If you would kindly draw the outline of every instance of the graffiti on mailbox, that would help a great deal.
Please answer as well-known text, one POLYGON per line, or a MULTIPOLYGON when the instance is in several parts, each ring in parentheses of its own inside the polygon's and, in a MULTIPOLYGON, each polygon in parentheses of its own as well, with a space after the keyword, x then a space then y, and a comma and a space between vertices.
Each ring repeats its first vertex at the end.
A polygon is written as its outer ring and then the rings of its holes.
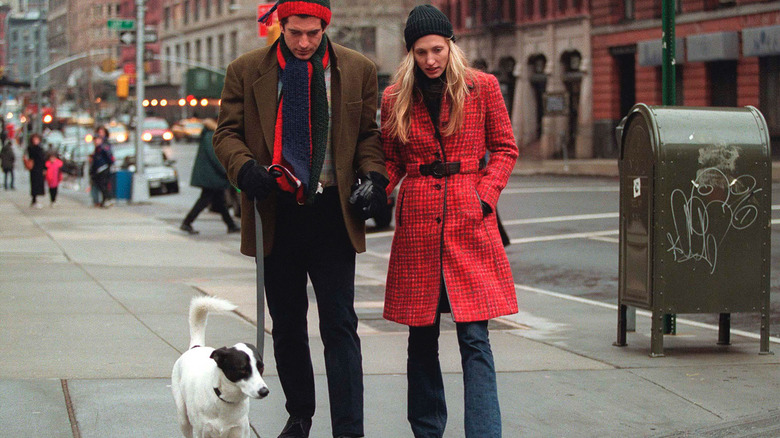
POLYGON ((756 188, 757 184, 755 177, 746 174, 734 177, 735 163, 739 155, 739 148, 733 147, 719 146, 700 150, 699 163, 711 166, 697 171, 696 177, 689 188, 673 190, 670 197, 673 231, 666 234, 671 247, 667 251, 672 253, 675 261, 682 263, 690 261, 706 263, 710 270, 710 274, 715 272, 718 262, 718 254, 724 250, 723 243, 727 235, 747 228, 756 222, 759 213, 757 204, 752 198, 762 188, 756 188))

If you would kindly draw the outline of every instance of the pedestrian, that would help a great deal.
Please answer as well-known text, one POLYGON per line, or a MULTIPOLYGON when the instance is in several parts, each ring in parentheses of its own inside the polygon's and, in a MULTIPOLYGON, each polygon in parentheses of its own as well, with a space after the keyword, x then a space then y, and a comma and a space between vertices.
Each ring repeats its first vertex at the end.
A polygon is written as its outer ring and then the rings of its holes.
POLYGON ((62 170, 63 162, 58 157, 56 153, 51 153, 46 163, 46 181, 49 189, 50 201, 50 206, 54 207, 58 191, 58 187, 63 178, 62 170))
POLYGON ((449 312, 455 323, 463 370, 466 438, 493 438, 501 436, 501 420, 494 362, 489 340, 488 319, 517 312, 517 302, 509 263, 501 242, 494 213, 500 193, 507 183, 518 154, 506 108, 496 78, 469 67, 464 55, 455 43, 452 24, 442 12, 429 4, 414 8, 409 14, 404 32, 408 53, 398 69, 393 83, 384 93, 381 110, 382 140, 390 182, 388 192, 402 179, 396 213, 396 228, 390 256, 384 311, 384 318, 409 326, 407 369, 408 391, 407 415, 414 437, 442 437, 447 419, 443 381, 438 355, 440 315, 449 312), (488 150, 490 155, 483 168, 480 162, 488 150))
POLYGON ((225 201, 225 192, 230 186, 224 168, 215 155, 212 143, 213 135, 217 125, 214 119, 209 118, 203 120, 203 129, 200 136, 199 146, 194 163, 190 185, 201 188, 201 194, 183 221, 180 229, 190 234, 198 233, 191 225, 203 209, 210 205, 220 214, 227 227, 227 233, 234 233, 241 230, 233 220, 227 208, 225 201))
POLYGON ((387 182, 376 121, 377 89, 376 66, 361 54, 331 42, 325 32, 331 17, 330 0, 281 0, 276 4, 282 35, 273 45, 243 54, 228 66, 222 95, 218 127, 214 135, 215 152, 227 170, 228 177, 242 192, 242 254, 263 257, 266 296, 273 327, 272 333, 277 370, 286 399, 289 418, 279 438, 308 437, 316 405, 314 378, 307 331, 307 276, 312 280, 320 321, 320 333, 324 346, 333 437, 364 437, 362 360, 354 302, 355 253, 365 251, 365 219, 375 214, 387 203, 384 189, 387 182), (255 201, 262 219, 263 248, 255 248, 255 201))
POLYGON ((46 160, 43 149, 41 145, 41 136, 35 132, 30 138, 25 157, 25 167, 27 167, 30 173, 31 207, 38 208, 43 207, 37 200, 37 196, 41 196, 45 194, 44 187, 45 164, 46 160))
MULTIPOLYGON (((4 176, 4 190, 15 190, 14 171, 15 160, 16 158, 11 141, 7 139, 3 139, 2 149, 0 152, 0 162, 4 176), (9 176, 10 178, 10 185, 9 182, 9 176)), ((5 135, 2 136, 5 138, 5 135)))
POLYGON ((90 165, 90 177, 94 184, 100 192, 102 198, 98 206, 103 207, 109 207, 113 205, 113 202, 109 186, 111 174, 111 166, 114 162, 114 158, 104 136, 96 135, 93 140, 95 146, 92 156, 92 161, 90 165))

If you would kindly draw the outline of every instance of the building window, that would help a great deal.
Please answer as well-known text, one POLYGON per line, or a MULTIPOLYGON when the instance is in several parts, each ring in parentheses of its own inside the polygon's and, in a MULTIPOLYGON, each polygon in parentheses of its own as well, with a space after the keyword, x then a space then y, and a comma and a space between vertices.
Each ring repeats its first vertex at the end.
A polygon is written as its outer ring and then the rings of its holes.
POLYGON ((634 15, 635 9, 634 0, 626 0, 622 3, 624 3, 624 19, 628 20, 632 20, 634 19, 634 15))
POLYGON ((548 12, 547 7, 547 1, 545 0, 538 0, 539 2, 539 15, 542 17, 547 17, 548 12))
POLYGON ((238 36, 237 31, 232 31, 230 35, 230 59, 232 60, 237 58, 238 54, 238 36))
POLYGON ((201 62, 202 58, 201 57, 201 41, 202 40, 198 39, 195 42, 195 59, 197 62, 201 62))
POLYGON ((183 4, 184 5, 183 18, 183 24, 188 26, 189 22, 190 2, 190 0, 185 0, 183 4))
POLYGON ((185 57, 187 61, 191 60, 191 46, 190 42, 186 42, 185 45, 185 57))
POLYGON ((171 12, 170 7, 165 7, 164 10, 164 29, 169 29, 170 27, 171 12))
POLYGON ((230 13, 234 13, 237 9, 237 7, 236 0, 229 0, 229 4, 228 9, 230 13))
POLYGON ((224 0, 217 0, 217 9, 216 14, 218 15, 222 15, 224 11, 224 0))
POLYGON ((221 66, 220 67, 225 65, 225 53, 224 40, 225 42, 224 34, 220 34, 219 36, 218 34, 217 44, 217 48, 216 48, 218 55, 218 66, 221 66))
POLYGON ((213 40, 211 36, 210 36, 206 38, 206 56, 207 64, 212 65, 213 65, 213 40))
POLYGON ((197 0, 193 0, 193 6, 192 10, 193 14, 193 22, 195 22, 199 21, 199 14, 200 8, 199 1, 197 0))
POLYGON ((526 18, 534 17, 533 16, 535 11, 534 6, 534 1, 532 0, 526 0, 525 3, 525 14, 526 18))
POLYGON ((205 19, 209 19, 211 15, 211 8, 212 4, 211 0, 205 0, 204 11, 205 19))
POLYGON ((171 84, 171 59, 170 61, 171 55, 171 49, 169 46, 165 48, 165 52, 166 58, 165 63, 166 81, 171 84))

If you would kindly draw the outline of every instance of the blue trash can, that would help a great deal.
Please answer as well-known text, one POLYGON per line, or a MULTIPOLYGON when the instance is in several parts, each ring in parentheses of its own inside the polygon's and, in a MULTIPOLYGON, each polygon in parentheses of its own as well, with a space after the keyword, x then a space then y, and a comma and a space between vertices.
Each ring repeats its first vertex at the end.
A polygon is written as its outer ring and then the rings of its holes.
POLYGON ((118 170, 115 174, 115 199, 124 199, 129 200, 131 197, 132 184, 132 180, 133 172, 126 170, 118 170))

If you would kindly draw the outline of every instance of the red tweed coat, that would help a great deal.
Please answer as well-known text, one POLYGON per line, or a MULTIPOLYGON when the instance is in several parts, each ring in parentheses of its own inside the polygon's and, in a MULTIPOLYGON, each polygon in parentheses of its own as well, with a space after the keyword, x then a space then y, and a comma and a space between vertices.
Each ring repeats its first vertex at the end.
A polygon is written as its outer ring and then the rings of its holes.
MULTIPOLYGON (((454 321, 459 322, 481 321, 517 312, 517 300, 510 268, 498 231, 495 212, 483 217, 480 200, 486 201, 494 211, 501 191, 505 186, 518 156, 509 118, 496 77, 477 72, 473 82, 474 86, 466 99, 464 124, 459 133, 442 139, 444 152, 448 162, 460 161, 467 172, 440 178, 419 175, 419 165, 433 163, 440 148, 429 113, 422 99, 417 99, 413 108, 409 143, 403 145, 384 128, 394 102, 392 87, 384 93, 382 105, 382 139, 390 181, 388 194, 404 176, 396 205, 396 228, 392 245, 386 289, 384 318, 414 327, 434 324, 440 293, 440 282, 443 275, 454 321), (478 170, 478 160, 484 156, 490 150, 489 162, 483 170, 478 170)), ((445 95, 441 111, 442 127, 449 119, 450 103, 445 95)))

